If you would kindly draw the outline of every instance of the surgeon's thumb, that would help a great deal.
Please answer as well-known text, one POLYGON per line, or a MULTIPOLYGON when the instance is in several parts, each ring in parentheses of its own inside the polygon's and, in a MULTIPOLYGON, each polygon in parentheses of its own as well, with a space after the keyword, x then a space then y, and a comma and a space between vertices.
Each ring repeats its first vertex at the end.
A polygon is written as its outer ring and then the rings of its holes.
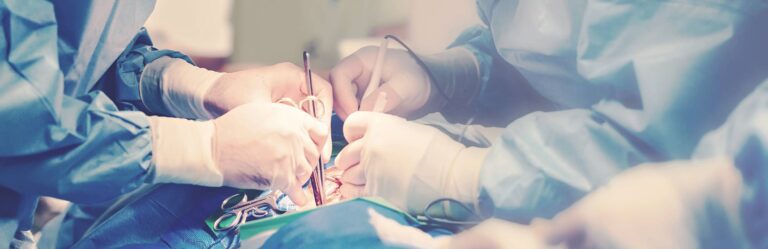
POLYGON ((403 99, 390 85, 384 84, 379 88, 372 92, 368 96, 364 96, 361 102, 360 111, 372 111, 377 112, 390 113, 398 106, 399 106, 403 99), (384 103, 382 110, 375 110, 377 103, 384 103), (381 102, 380 98, 384 98, 383 102, 381 102))

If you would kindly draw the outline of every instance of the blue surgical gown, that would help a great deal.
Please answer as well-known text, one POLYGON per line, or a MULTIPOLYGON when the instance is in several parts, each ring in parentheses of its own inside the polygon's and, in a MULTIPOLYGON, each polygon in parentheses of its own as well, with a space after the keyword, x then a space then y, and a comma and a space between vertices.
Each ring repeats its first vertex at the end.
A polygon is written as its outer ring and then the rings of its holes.
POLYGON ((478 12, 485 25, 472 28, 464 32, 452 46, 466 48, 474 54, 480 66, 482 83, 480 92, 472 102, 478 113, 493 113, 506 106, 514 106, 516 100, 498 89, 509 89, 522 81, 556 106, 555 111, 531 112, 514 120, 493 145, 483 164, 479 179, 481 212, 520 222, 527 222, 534 217, 550 217, 606 182, 622 170, 639 163, 690 158, 695 147, 704 134, 722 124, 740 101, 768 76, 768 28, 768 5, 762 1, 694 0, 659 1, 577 0, 478 0, 478 12), (522 79, 507 76, 512 69, 520 73, 522 79))
POLYGON ((0 96, 0 138, 0 185, 24 194, 46 195, 84 203, 108 200, 133 189, 143 183, 150 167, 151 145, 147 116, 139 98, 138 79, 144 65, 162 56, 185 57, 178 52, 154 49, 142 25, 154 6, 153 0, 128 1, 53 1, 5 0, 0 3, 0 14, 3 20, 0 35, 0 96))
MULTIPOLYGON (((115 0, 84 1, 0 0, 0 188, 6 188, 24 196, 52 196, 80 203, 94 203, 113 199, 142 185, 151 173, 151 142, 146 109, 139 98, 138 81, 144 65, 164 56, 188 59, 179 52, 155 49, 142 25, 154 7, 154 0, 119 1, 115 0)), ((3 206, 16 204, 3 202, 3 206)))

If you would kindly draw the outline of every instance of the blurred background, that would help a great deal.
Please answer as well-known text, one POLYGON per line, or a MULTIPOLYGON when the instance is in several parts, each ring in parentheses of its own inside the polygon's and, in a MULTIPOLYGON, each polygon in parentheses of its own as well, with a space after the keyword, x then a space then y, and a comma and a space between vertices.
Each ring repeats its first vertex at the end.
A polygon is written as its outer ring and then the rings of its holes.
POLYGON ((303 50, 311 51, 313 71, 323 75, 340 59, 367 45, 378 45, 385 34, 397 35, 419 53, 433 53, 443 50, 465 28, 481 23, 476 13, 475 2, 470 0, 220 0, 159 0, 146 25, 156 47, 178 50, 192 57, 197 64, 212 70, 231 71, 249 67, 268 65, 286 61, 301 65, 300 54, 303 50))

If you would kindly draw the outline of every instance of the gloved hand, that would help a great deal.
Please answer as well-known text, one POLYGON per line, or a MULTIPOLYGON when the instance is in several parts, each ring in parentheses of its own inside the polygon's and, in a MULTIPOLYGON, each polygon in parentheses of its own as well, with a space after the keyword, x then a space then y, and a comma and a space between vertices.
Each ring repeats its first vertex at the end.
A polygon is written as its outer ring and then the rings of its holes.
POLYGON ((283 191, 298 205, 304 205, 306 199, 300 187, 307 181, 320 154, 321 149, 328 136, 328 128, 320 122, 306 113, 283 104, 254 102, 240 106, 212 121, 193 121, 174 118, 150 117, 150 128, 152 132, 153 146, 154 183, 164 182, 201 185, 206 186, 227 186, 246 189, 277 189, 283 191))
MULTIPOLYGON (((296 65, 289 63, 281 63, 270 66, 250 69, 222 75, 208 91, 205 97, 205 107, 216 116, 221 115, 240 105, 254 101, 273 103, 283 98, 290 98, 298 102, 309 95, 304 70, 296 65)), ((326 125, 330 124, 332 104, 333 102, 331 85, 324 78, 312 73, 313 93, 326 105, 324 115, 318 118, 326 125)))
MULTIPOLYGON (((297 102, 308 96, 308 92, 304 70, 290 63, 282 63, 270 66, 245 70, 231 73, 219 73, 196 67, 181 59, 161 58, 151 63, 144 69, 141 79, 141 90, 142 101, 152 110, 158 113, 184 118, 205 120, 220 116, 229 111, 241 105, 253 102, 272 103, 282 98, 290 98, 297 102)), ((322 78, 313 74, 313 92, 326 106, 319 108, 325 110, 319 118, 326 126, 330 128, 331 110, 333 101, 330 84, 322 78)), ((329 161, 331 150, 331 142, 328 136, 327 145, 322 152, 324 162, 329 161)))
POLYGON ((388 49, 382 68, 380 87, 365 99, 361 99, 369 83, 377 53, 378 47, 370 46, 361 49, 343 59, 331 70, 330 79, 333 84, 333 88, 335 100, 335 110, 341 119, 345 119, 359 108, 364 111, 371 111, 376 100, 381 92, 386 92, 388 100, 383 112, 390 113, 401 116, 408 116, 420 109, 426 104, 432 90, 429 77, 423 69, 404 50, 388 49))
MULTIPOLYGON (((335 166, 344 171, 340 191, 344 199, 364 195, 379 196, 410 213, 421 213, 430 202, 443 197, 452 198, 471 206, 476 206, 478 199, 478 182, 479 174, 487 149, 467 147, 455 141, 435 128, 410 122, 398 117, 387 114, 367 112, 354 112, 346 121, 344 127, 344 136, 350 143, 337 155, 335 166)), ((452 211, 450 207, 443 211, 448 217, 452 211)))
POLYGON ((638 166, 625 172, 611 180, 608 184, 584 198, 570 208, 557 215, 549 225, 548 240, 553 243, 565 243, 570 248, 749 248, 741 228, 738 205, 741 197, 741 177, 738 170, 732 166, 729 160, 713 159, 704 161, 682 161, 638 166))
POLYGON ((342 119, 346 119, 350 114, 358 110, 371 111, 378 98, 382 92, 386 93, 388 100, 383 112, 405 117, 412 117, 419 116, 432 112, 438 111, 449 102, 467 105, 479 90, 479 67, 475 58, 468 50, 461 48, 453 48, 437 54, 420 56, 422 60, 429 68, 435 79, 431 79, 423 67, 418 64, 415 59, 403 50, 388 49, 382 68, 380 87, 365 99, 361 99, 368 86, 378 51, 378 47, 369 46, 361 49, 340 61, 332 70, 330 76, 334 92, 336 112, 342 119))

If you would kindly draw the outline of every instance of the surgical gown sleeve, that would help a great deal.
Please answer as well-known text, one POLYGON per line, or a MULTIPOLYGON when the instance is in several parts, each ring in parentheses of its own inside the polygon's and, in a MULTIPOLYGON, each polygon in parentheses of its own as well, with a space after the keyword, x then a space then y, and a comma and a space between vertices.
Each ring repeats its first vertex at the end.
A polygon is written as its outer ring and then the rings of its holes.
POLYGON ((516 120, 506 128, 501 138, 494 142, 482 166, 479 177, 479 205, 482 212, 519 222, 527 222, 534 217, 550 217, 601 185, 621 171, 636 164, 690 158, 702 136, 722 124, 740 101, 768 76, 768 54, 762 44, 768 44, 768 31, 759 24, 768 21, 766 6, 745 1, 736 2, 722 1, 723 5, 694 1, 656 2, 598 1, 583 5, 578 1, 559 2, 541 1, 484 1, 498 4, 495 17, 512 23, 504 27, 499 19, 490 22, 498 51, 519 70, 540 93, 564 105, 562 110, 551 112, 534 112, 516 120), (555 21, 572 22, 578 33, 572 37, 558 33, 546 33, 563 38, 563 42, 528 40, 559 26, 536 26, 537 9, 545 14, 568 13, 573 15, 552 16, 555 21), (531 14, 527 16, 510 17, 503 13, 531 14), (529 33, 498 33, 519 29, 529 33), (518 9, 498 9, 500 5, 518 9), (529 23, 513 23, 531 18, 529 23))
MULTIPOLYGON (((0 16, 3 21, 0 30, 0 121, 0 184, 23 194, 53 196, 81 203, 102 201, 114 198, 135 188, 144 182, 150 172, 151 144, 147 118, 144 113, 136 111, 120 111, 103 91, 95 90, 82 95, 72 96, 64 94, 63 72, 59 69, 57 46, 57 26, 52 5, 45 1, 29 1, 22 4, 18 2, 6 2, 0 6, 0 16)), ((129 67, 130 63, 116 63, 123 67, 129 67)))
MULTIPOLYGON (((479 75, 478 82, 459 82, 466 86, 462 99, 466 99, 466 103, 450 103, 440 112, 448 119, 455 122, 463 122, 470 118, 474 118, 474 123, 502 127, 519 117, 534 110, 541 111, 554 110, 555 106, 552 102, 544 98, 531 87, 526 80, 515 68, 500 57, 496 50, 491 32, 486 26, 479 25, 469 28, 462 32, 448 48, 463 48, 469 51, 474 56, 479 75), (479 89, 470 89, 474 87, 479 89)), ((427 61, 428 66, 433 66, 427 61)))
MULTIPOLYGON (((141 74, 148 64, 153 63, 168 63, 172 61, 168 60, 156 60, 162 57, 179 58, 193 64, 192 60, 185 55, 179 52, 171 50, 159 50, 152 45, 152 42, 146 30, 143 27, 136 36, 127 50, 121 54, 117 61, 107 74, 113 74, 116 82, 114 92, 107 92, 113 99, 117 99, 118 105, 128 105, 125 107, 134 107, 145 112, 165 116, 172 116, 161 100, 160 80, 141 82, 141 74)), ((154 65, 162 69, 163 65, 154 65)))
POLYGON ((718 129, 706 135, 697 148, 694 158, 705 158, 723 156, 733 159, 734 164, 741 174, 743 185, 740 207, 741 222, 748 239, 756 249, 768 246, 768 240, 764 234, 768 229, 768 214, 764 211, 768 209, 768 81, 765 81, 747 98, 737 108, 729 117, 725 124, 718 129))

